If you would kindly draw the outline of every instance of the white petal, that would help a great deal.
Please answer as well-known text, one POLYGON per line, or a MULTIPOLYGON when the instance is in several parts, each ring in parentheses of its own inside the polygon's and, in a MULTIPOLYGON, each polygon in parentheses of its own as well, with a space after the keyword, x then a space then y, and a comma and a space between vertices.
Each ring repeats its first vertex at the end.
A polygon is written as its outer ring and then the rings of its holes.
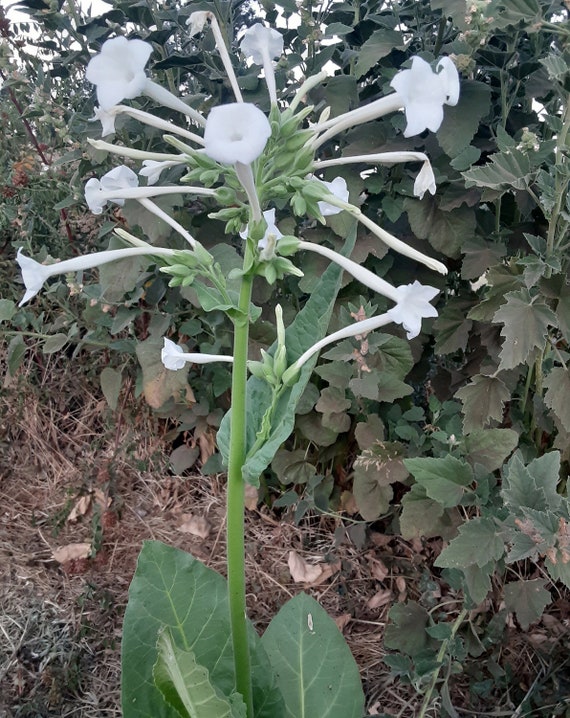
POLYGON ((421 169, 416 178, 414 185, 414 195, 422 199, 426 191, 429 191, 431 195, 434 195, 436 191, 436 186, 435 177, 429 160, 426 160, 423 164, 421 169))
POLYGON ((213 108, 208 116, 204 136, 206 154, 213 159, 224 164, 234 164, 238 162, 243 164, 248 165, 261 155, 271 134, 271 127, 267 118, 255 105, 248 103, 233 103, 213 108))
POLYGON ((92 212, 97 215, 101 214, 108 200, 102 197, 101 198, 102 191, 100 182, 97 178, 92 178, 86 182, 84 193, 87 205, 92 212))
MULTIPOLYGON (((327 182, 314 178, 326 186, 333 195, 344 202, 348 202, 349 196, 346 180, 342 177, 337 177, 331 182, 327 182)), ((343 211, 342 209, 324 201, 320 201, 318 205, 320 211, 323 216, 333 216, 343 211)))
POLYGON ((434 317, 438 316, 438 312, 429 302, 438 294, 439 290, 433 287, 421 285, 416 279, 412 284, 402 285, 397 288, 400 297, 396 306, 388 311, 387 315, 396 323, 402 324, 407 333, 407 338, 410 339, 417 337, 421 330, 421 318, 434 317))
POLYGON ((239 47, 245 55, 252 57, 255 64, 263 65, 266 57, 271 58, 275 58, 280 57, 283 51, 283 36, 277 31, 271 28, 267 28, 260 23, 256 23, 245 31, 243 39, 239 47))
POLYGON ((185 366, 186 360, 182 357, 180 355, 184 354, 183 349, 171 340, 165 337, 164 340, 164 345, 161 351, 161 359, 164 366, 168 369, 174 371, 181 369, 185 366))
POLYGON ((445 84, 447 96, 446 104, 452 106, 456 106, 459 99, 460 87, 459 76, 457 68, 450 57, 442 57, 436 66, 439 71, 439 76, 441 77, 445 84))

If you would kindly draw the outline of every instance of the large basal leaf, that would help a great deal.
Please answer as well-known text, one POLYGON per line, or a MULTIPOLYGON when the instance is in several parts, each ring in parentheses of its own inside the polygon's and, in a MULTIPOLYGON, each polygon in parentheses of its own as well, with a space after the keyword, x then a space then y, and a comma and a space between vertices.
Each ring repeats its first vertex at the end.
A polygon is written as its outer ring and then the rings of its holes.
POLYGON ((305 594, 300 594, 288 602, 273 619, 262 638, 262 643, 268 655, 284 699, 287 718, 361 718, 364 714, 364 698, 357 666, 343 637, 334 622, 317 602, 305 594))
MULTIPOLYGON (((129 591, 129 599, 124 619, 122 649, 122 698, 123 718, 172 718, 172 708, 166 703, 153 678, 153 668, 158 656, 157 641, 160 630, 168 629, 176 647, 194 654, 196 662, 209 671, 209 680, 222 695, 231 696, 235 689, 233 651, 231 643, 226 580, 185 552, 155 541, 149 541, 144 544, 129 591)), ((268 659, 253 628, 250 629, 250 652, 252 664, 254 705, 256 718, 281 718, 283 714, 282 700, 268 665, 268 659)))
MULTIPOLYGON (((325 336, 341 281, 342 271, 338 265, 332 263, 323 274, 306 304, 286 331, 286 341, 288 361, 291 365, 308 349, 325 336)), ((271 428, 264 445, 248 457, 242 469, 242 475, 247 482, 257 485, 261 474, 270 463, 281 445, 290 435, 294 427, 296 407, 309 380, 318 357, 317 354, 304 364, 299 377, 294 386, 282 392, 272 416, 271 428)), ((264 417, 272 399, 271 387, 265 382, 252 376, 247 381, 246 449, 247 453, 254 445, 264 417)), ((227 465, 229 452, 231 409, 224 417, 217 435, 217 444, 227 465)), ((356 239, 356 230, 354 228, 346 242, 345 251, 349 255, 356 239)))
POLYGON ((153 671, 155 683, 165 699, 183 718, 246 718, 246 707, 241 696, 234 693, 234 708, 226 698, 219 695, 209 678, 209 671, 197 663, 194 652, 181 650, 174 643, 168 631, 163 631, 159 634, 158 647, 158 658, 153 671))

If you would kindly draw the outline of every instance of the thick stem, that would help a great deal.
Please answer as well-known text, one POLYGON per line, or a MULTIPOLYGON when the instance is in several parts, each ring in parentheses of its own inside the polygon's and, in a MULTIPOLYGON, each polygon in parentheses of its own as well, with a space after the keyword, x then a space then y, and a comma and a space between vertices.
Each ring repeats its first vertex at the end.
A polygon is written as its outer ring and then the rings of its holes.
MULTIPOLYGON (((247 718, 253 718, 253 709, 250 661, 247 632, 245 588, 244 493, 245 488, 242 473, 246 449, 246 394, 249 321, 249 309, 253 277, 245 275, 242 280, 239 302, 240 315, 234 320, 234 362, 232 374, 232 401, 228 475, 227 498, 227 557, 229 606, 236 679, 236 689, 242 695, 247 708, 247 718)), ((248 261, 247 250, 244 264, 248 261)))

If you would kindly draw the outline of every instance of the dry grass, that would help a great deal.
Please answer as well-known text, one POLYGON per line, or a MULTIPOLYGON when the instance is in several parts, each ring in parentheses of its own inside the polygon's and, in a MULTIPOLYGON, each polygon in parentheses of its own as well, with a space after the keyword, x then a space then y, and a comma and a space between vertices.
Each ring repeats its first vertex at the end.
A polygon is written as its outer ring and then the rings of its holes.
MULTIPOLYGON (((173 477, 168 467, 167 423, 156 419, 145 405, 126 392, 119 412, 111 413, 98 391, 86 378, 76 377, 71 381, 54 358, 41 367, 30 363, 16 378, 6 379, 0 394, 0 641, 0 718, 76 717, 109 718, 120 716, 120 636, 127 591, 143 540, 156 539, 186 550, 223 574, 225 569, 225 489, 223 477, 173 477), (82 542, 95 544, 97 551, 94 559, 74 559, 59 563, 54 558, 54 549, 82 542), (190 514, 207 521, 208 535, 201 537, 178 530, 190 514)), ((280 517, 263 507, 247 512, 247 584, 249 613, 261 633, 282 604, 301 589, 309 591, 339 623, 361 670, 369 713, 414 718, 421 702, 414 690, 391 677, 383 661, 383 634, 389 608, 395 601, 419 598, 422 573, 426 574, 428 557, 425 546, 372 532, 364 546, 356 546, 338 520, 310 515, 297 527, 287 515, 280 517), (336 565, 329 578, 310 587, 293 582, 287 563, 291 549, 310 564, 336 565)), ((524 637, 518 636, 505 651, 522 681, 533 675, 548 675, 540 657, 545 652, 524 637)), ((517 706, 506 695, 501 714, 519 718, 539 713, 516 713, 517 706)), ((493 707, 470 712, 469 699, 460 697, 456 704, 466 706, 462 716, 493 715, 493 707)), ((443 715, 436 702, 425 716, 443 715)), ((558 636, 551 644, 563 649, 567 638, 558 636)), ((467 683, 458 690, 466 697, 470 688, 467 683)), ((556 629, 564 624, 561 614, 556 629)))

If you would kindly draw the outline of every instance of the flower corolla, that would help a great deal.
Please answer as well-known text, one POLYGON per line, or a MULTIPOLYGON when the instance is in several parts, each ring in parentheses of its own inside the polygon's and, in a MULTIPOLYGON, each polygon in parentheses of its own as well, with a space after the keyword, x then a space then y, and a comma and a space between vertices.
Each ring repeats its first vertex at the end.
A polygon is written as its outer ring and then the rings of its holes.
POLYGON ((261 110, 251 103, 231 103, 215 107, 211 110, 208 116, 204 133, 205 151, 206 155, 218 162, 225 164, 233 164, 237 163, 250 164, 261 155, 271 134, 271 127, 267 118, 261 110))
POLYGON ((190 30, 190 37, 191 37, 202 32, 211 14, 209 11, 194 11, 187 19, 186 23, 190 30))
POLYGON ((93 178, 88 181, 85 186, 85 198, 90 210, 95 214, 101 214, 107 201, 111 201, 120 206, 124 205, 125 200, 119 197, 110 199, 106 193, 116 191, 120 196, 121 190, 138 186, 138 175, 125 165, 121 165, 106 173, 100 180, 93 178))
POLYGON ((432 195, 434 195, 436 191, 436 183, 434 173, 429 160, 426 160, 423 165, 415 180, 413 189, 414 195, 422 199, 427 190, 432 195))
POLYGON ((404 136, 409 137, 419 134, 426 129, 436 132, 439 128, 443 120, 443 105, 456 105, 459 98, 459 77, 458 72, 452 60, 446 56, 440 59, 434 72, 428 62, 416 55, 412 60, 411 69, 402 70, 396 74, 390 84, 402 100, 404 106, 407 123, 404 136))
POLYGON ((220 361, 233 363, 233 357, 225 355, 213 355, 202 353, 190 353, 186 352, 177 344, 164 336, 164 343, 161 352, 161 360, 163 364, 168 370, 175 371, 183 368, 186 363, 192 363, 205 364, 220 361))
POLYGON ((48 265, 44 265, 31 258, 24 255, 21 248, 18 250, 17 257, 26 291, 19 305, 20 307, 34 297, 41 289, 46 280, 55 275, 62 274, 90 269, 110 262, 137 256, 152 255, 173 257, 175 253, 174 250, 145 245, 129 248, 103 251, 77 257, 48 265))
MULTIPOLYGON (((275 208, 263 212, 263 217, 267 225, 264 236, 261 240, 258 241, 258 249, 264 250, 270 247, 274 248, 277 242, 283 235, 277 227, 275 223, 275 208)), ((240 237, 243 239, 247 239, 249 231, 249 226, 246 226, 244 230, 240 232, 240 237)))
POLYGON ((89 61, 86 71, 86 79, 96 86, 98 102, 102 110, 107 111, 124 99, 133 99, 144 92, 147 82, 147 77, 144 69, 152 52, 152 45, 139 39, 129 40, 122 35, 108 40, 102 45, 101 52, 89 61))
POLYGON ((148 185, 154 185, 159 179, 162 171, 171 167, 180 165, 181 162, 174 160, 159 161, 155 160, 147 159, 142 161, 143 167, 139 171, 139 175, 147 177, 147 181, 148 185))
POLYGON ((280 57, 283 52, 283 38, 282 34, 272 28, 268 28, 260 23, 256 23, 245 31, 240 47, 243 54, 252 58, 255 64, 262 65, 269 59, 280 57))
MULTIPOLYGON (((349 193, 346 181, 343 177, 337 177, 330 182, 328 182, 314 178, 322 184, 337 198, 344 202, 348 202, 349 197, 349 193)), ((322 216, 333 216, 343 211, 342 209, 324 201, 319 201, 318 206, 322 216)))
POLYGON ((102 126, 101 136, 104 137, 110 134, 115 134, 115 122, 117 113, 112 110, 110 111, 105 110, 100 107, 94 107, 94 117, 88 121, 100 121, 102 126))
POLYGON ((422 318, 438 316, 438 312, 430 302, 438 293, 439 289, 426 285, 422 285, 416 280, 412 284, 404 285, 400 285, 397 290, 400 295, 396 306, 391 309, 386 313, 390 318, 394 322, 402 325, 407 333, 407 338, 411 339, 419 335, 421 328, 421 322, 422 318))

